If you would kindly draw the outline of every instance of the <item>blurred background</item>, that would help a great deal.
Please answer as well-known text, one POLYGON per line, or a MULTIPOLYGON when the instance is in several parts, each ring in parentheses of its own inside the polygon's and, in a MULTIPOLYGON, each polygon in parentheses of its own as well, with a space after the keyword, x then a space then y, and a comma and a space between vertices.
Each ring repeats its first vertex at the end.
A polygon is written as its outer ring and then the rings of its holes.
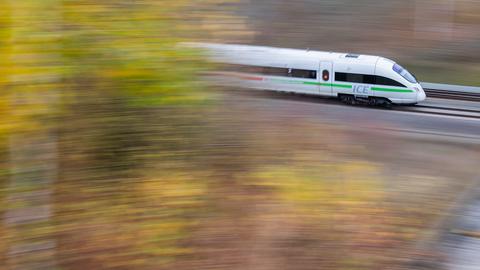
POLYGON ((315 99, 252 93, 210 85, 200 75, 214 68, 201 51, 178 46, 179 42, 198 41, 248 44, 380 55, 397 60, 422 81, 480 86, 480 3, 469 0, 363 0, 200 0, 100 0, 5 0, 0 2, 0 214, 0 269, 442 269, 451 266, 445 250, 435 248, 443 239, 439 232, 463 192, 477 179, 480 157, 477 122, 390 113, 382 110, 325 105, 315 99))

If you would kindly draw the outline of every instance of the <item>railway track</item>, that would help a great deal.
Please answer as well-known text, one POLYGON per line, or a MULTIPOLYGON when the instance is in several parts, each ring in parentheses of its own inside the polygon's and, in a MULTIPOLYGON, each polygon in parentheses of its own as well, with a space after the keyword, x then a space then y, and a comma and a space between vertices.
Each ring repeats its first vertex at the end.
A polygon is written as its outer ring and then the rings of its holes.
POLYGON ((480 102, 480 93, 472 93, 466 92, 452 91, 440 90, 423 88, 426 93, 428 97, 446 99, 460 100, 467 101, 480 102))
MULTIPOLYGON (((412 106, 393 106, 392 111, 398 111, 412 113, 437 115, 475 119, 480 119, 480 103, 476 104, 480 101, 480 95, 478 101, 474 100, 474 101, 467 99, 457 99, 447 98, 447 94, 440 98, 427 94, 429 98, 435 98, 436 102, 432 104, 419 104, 412 106), (459 105, 450 104, 446 100, 458 100, 463 103, 459 105), (464 102, 469 104, 469 106, 465 106, 464 102)), ((343 106, 352 106, 350 105, 346 105, 335 98, 331 98, 319 97, 315 95, 287 93, 285 92, 265 91, 259 91, 246 88, 242 88, 242 90, 234 90, 233 92, 238 95, 247 95, 270 99, 286 99, 304 102, 308 102, 328 104, 335 104, 343 106)), ((373 109, 382 109, 382 107, 374 107, 366 105, 353 105, 356 106, 369 107, 373 109)))
POLYGON ((475 102, 480 102, 480 87, 470 86, 455 85, 432 83, 421 83, 422 86, 428 97, 432 98, 436 98, 456 100, 470 101, 475 102))
POLYGON ((399 110, 403 111, 419 113, 426 114, 430 114, 450 116, 461 117, 465 118, 480 119, 480 106, 478 110, 452 107, 444 106, 419 105, 415 105, 417 106, 401 108, 399 110))

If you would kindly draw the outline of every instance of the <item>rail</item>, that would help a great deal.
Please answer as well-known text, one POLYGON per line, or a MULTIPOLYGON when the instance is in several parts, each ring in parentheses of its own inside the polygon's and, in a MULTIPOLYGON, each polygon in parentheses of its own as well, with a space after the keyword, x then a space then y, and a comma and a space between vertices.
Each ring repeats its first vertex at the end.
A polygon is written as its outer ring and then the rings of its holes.
POLYGON ((428 97, 436 98, 449 99, 462 100, 480 102, 480 87, 455 85, 432 83, 421 83, 421 84, 425 91, 428 97))

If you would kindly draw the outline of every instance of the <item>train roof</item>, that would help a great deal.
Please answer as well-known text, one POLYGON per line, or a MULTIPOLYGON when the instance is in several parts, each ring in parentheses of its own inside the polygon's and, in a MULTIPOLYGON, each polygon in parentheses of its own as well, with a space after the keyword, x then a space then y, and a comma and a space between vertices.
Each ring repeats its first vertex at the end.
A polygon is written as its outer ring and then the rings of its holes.
POLYGON ((281 56, 283 58, 289 58, 297 60, 303 59, 308 61, 312 61, 312 59, 323 61, 345 62, 350 63, 354 61, 360 62, 364 64, 374 64, 382 57, 362 54, 343 53, 319 51, 282 48, 276 48, 260 46, 242 45, 222 44, 200 43, 196 43, 197 45, 214 53, 214 56, 221 58, 238 59, 242 58, 247 59, 281 56))

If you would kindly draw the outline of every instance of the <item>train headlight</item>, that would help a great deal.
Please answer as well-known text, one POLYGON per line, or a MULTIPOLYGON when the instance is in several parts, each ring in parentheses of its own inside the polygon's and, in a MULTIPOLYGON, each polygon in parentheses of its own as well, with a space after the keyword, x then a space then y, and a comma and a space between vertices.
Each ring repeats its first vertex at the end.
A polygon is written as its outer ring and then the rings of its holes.
POLYGON ((416 92, 421 92, 420 89, 421 88, 416 87, 412 87, 414 88, 416 92))

